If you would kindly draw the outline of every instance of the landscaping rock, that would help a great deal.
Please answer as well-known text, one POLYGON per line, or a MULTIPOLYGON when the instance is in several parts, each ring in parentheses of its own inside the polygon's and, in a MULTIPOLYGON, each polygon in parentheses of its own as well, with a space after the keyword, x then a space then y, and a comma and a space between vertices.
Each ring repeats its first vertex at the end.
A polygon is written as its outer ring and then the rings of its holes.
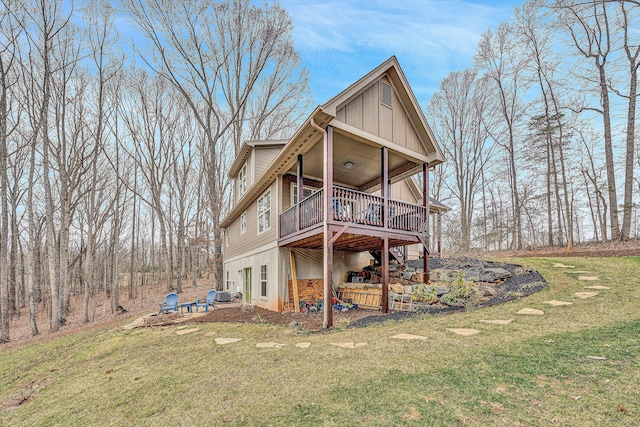
POLYGON ((513 320, 513 319, 504 320, 500 319, 493 319, 491 320, 480 320, 480 322, 492 324, 502 325, 506 325, 510 324, 513 320))
POLYGON ((427 340, 427 336, 414 335, 412 334, 402 333, 389 337, 393 339, 416 340, 427 340))
POLYGON ((413 276, 413 272, 409 271, 404 271, 402 274, 403 279, 407 280, 411 280, 413 276))
POLYGON ((599 292, 578 292, 574 294, 577 297, 581 299, 585 299, 593 297, 599 294, 599 292))
POLYGON ((568 302, 555 300, 549 300, 551 301, 546 301, 543 303, 548 304, 554 307, 570 305, 574 304, 572 302, 568 302))
POLYGON ((458 335, 467 336, 475 335, 479 333, 480 333, 480 331, 476 329, 468 328, 447 328, 447 330, 454 333, 458 335))
POLYGON ((531 308, 524 308, 517 312, 517 314, 526 315, 544 315, 544 313, 543 311, 531 308))
POLYGON ((424 274, 422 273, 414 273, 410 279, 410 280, 417 283, 423 283, 424 281, 424 274))
POLYGON ((437 286, 437 290, 436 292, 438 297, 439 297, 450 292, 450 288, 447 286, 437 286))
POLYGON ((493 287, 489 286, 478 286, 477 289, 477 294, 481 297, 492 297, 496 295, 497 294, 497 290, 493 287))
POLYGON ((484 270, 480 277, 481 281, 486 282, 494 282, 506 280, 507 278, 511 277, 511 273, 505 269, 497 267, 499 268, 484 268, 484 270))

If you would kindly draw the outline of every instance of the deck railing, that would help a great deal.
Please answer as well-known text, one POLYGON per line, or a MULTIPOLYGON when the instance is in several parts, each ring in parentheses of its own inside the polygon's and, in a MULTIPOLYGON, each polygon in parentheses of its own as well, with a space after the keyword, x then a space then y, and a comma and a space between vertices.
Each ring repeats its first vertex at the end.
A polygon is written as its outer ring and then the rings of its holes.
MULTIPOLYGON (((375 227, 384 227, 383 211, 389 215, 388 228, 412 232, 427 232, 426 223, 426 215, 427 211, 426 207, 390 199, 384 210, 384 199, 381 197, 341 187, 334 186, 332 201, 332 218, 336 221, 355 223, 375 227)), ((280 215, 280 238, 322 223, 323 219, 323 189, 300 201, 299 218, 297 206, 293 206, 280 215)))

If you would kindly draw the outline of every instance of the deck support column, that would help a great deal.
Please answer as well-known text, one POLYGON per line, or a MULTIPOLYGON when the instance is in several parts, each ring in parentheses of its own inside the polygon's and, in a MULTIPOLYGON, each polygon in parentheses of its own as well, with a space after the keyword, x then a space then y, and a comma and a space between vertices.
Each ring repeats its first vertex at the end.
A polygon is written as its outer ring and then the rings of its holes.
POLYGON ((381 274, 382 278, 382 286, 381 305, 382 313, 387 314, 389 305, 388 298, 389 300, 389 240, 386 236, 382 238, 381 258, 382 270, 381 274))
POLYGON ((381 211, 382 218, 383 228, 387 229, 389 224, 388 202, 389 196, 389 187, 388 164, 388 149, 386 146, 381 148, 381 196, 383 200, 381 211))
POLYGON ((297 218, 296 231, 300 232, 301 226, 301 214, 300 203, 302 200, 304 192, 303 183, 303 155, 299 154, 297 157, 297 193, 296 216, 297 218))
POLYGON ((323 194, 323 255, 324 263, 323 267, 324 279, 324 294, 323 329, 331 328, 333 324, 332 315, 332 305, 333 292, 332 288, 333 258, 333 244, 331 241, 332 234, 329 222, 332 217, 332 213, 331 209, 332 205, 333 181, 333 126, 327 126, 325 136, 323 152, 323 169, 324 173, 323 194))
MULTIPOLYGON (((426 228, 428 235, 430 232, 429 220, 430 214, 429 212, 430 208, 429 185, 429 164, 424 162, 423 167, 423 181, 422 185, 423 189, 423 205, 426 209, 425 217, 424 219, 426 222, 426 228)), ((431 236, 427 235, 427 245, 423 245, 423 266, 425 283, 428 283, 430 276, 429 269, 430 271, 430 261, 429 257, 430 255, 429 251, 430 237, 431 236)))

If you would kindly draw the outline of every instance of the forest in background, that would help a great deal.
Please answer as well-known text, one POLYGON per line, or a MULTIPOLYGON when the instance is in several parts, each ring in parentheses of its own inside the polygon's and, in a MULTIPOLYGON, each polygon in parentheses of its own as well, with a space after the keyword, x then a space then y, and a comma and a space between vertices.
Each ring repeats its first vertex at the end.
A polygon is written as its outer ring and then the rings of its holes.
POLYGON ((515 8, 513 19, 485 32, 477 46, 473 68, 449 73, 426 106, 427 118, 445 154, 446 163, 434 172, 432 194, 453 209, 444 222, 445 246, 451 251, 483 250, 497 251, 556 246, 572 251, 574 244, 584 242, 625 241, 638 236, 638 210, 635 201, 640 193, 640 181, 633 170, 640 165, 640 157, 635 149, 640 41, 640 1, 549 1, 533 0, 515 8))
MULTIPOLYGON (((88 322, 90 299, 106 293, 115 313, 121 291, 132 297, 145 282, 163 280, 167 288, 181 292, 182 287, 207 274, 216 283, 222 282, 222 231, 218 226, 231 205, 231 185, 226 172, 243 140, 289 138, 311 106, 308 76, 293 45, 291 16, 278 3, 255 6, 247 0, 194 0, 182 2, 134 0, 85 2, 77 4, 37 0, 0 0, 0 341, 10 340, 9 318, 28 311, 33 335, 43 327, 55 332, 64 321, 71 295, 82 295, 83 322, 88 322), (129 26, 142 36, 134 43, 118 30, 129 26), (35 312, 47 310, 49 325, 37 325, 35 312)), ((638 236, 636 204, 640 183, 633 170, 640 162, 635 146, 635 122, 640 43, 639 1, 531 1, 515 9, 514 18, 481 35, 473 69, 452 72, 425 106, 427 118, 448 161, 433 171, 431 194, 452 208, 443 221, 445 250, 458 253, 473 249, 498 250, 558 246, 569 249, 583 241, 625 240, 638 236)))

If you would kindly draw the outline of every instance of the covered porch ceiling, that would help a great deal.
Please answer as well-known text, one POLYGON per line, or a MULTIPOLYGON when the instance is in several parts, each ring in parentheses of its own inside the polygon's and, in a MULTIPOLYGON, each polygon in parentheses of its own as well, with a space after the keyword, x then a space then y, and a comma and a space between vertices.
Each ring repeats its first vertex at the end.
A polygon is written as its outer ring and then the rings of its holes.
MULTIPOLYGON (((334 182, 361 191, 373 191, 381 185, 381 147, 373 142, 368 143, 357 140, 335 129, 333 135, 333 160, 334 182)), ((388 165, 389 171, 389 178, 394 182, 421 170, 420 164, 390 149, 388 165)), ((319 139, 308 151, 303 154, 303 176, 323 179, 323 140, 319 139)), ((296 175, 297 171, 295 163, 289 170, 290 174, 296 175)))

